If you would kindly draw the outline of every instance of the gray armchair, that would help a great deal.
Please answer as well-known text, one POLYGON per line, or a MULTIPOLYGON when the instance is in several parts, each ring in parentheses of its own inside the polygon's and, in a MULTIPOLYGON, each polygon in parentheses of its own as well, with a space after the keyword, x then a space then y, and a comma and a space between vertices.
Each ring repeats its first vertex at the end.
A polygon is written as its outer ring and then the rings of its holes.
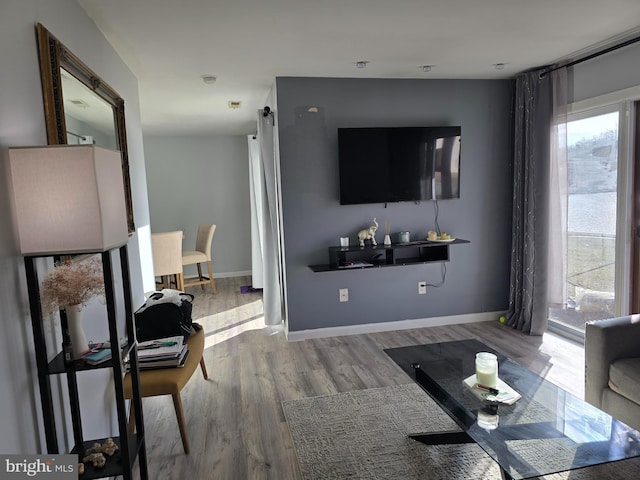
POLYGON ((585 337, 585 400, 634 428, 640 429, 640 315, 627 316, 590 322, 586 324, 585 337))

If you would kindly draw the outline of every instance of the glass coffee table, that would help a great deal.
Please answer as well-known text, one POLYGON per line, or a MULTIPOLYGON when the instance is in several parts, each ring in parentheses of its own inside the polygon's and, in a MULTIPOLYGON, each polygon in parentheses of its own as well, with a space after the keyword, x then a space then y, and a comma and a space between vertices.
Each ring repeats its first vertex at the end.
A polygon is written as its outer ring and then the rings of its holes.
POLYGON ((524 479, 616 461, 640 456, 640 433, 602 411, 549 382, 505 356, 476 340, 466 340, 386 349, 386 353, 429 394, 461 429, 450 432, 416 432, 410 437, 427 444, 476 443, 499 465, 503 479, 524 479), (498 356, 499 377, 523 397, 511 405, 499 405, 481 400, 462 382, 475 372, 475 354, 481 351, 493 352, 498 356))

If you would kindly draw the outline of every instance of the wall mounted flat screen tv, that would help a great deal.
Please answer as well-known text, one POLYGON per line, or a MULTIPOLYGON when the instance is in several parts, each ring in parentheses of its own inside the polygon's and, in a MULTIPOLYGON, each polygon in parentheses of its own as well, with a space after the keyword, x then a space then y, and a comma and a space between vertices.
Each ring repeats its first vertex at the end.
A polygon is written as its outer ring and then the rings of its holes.
POLYGON ((460 176, 461 126, 447 126, 445 127, 384 127, 362 128, 338 128, 340 191, 340 204, 345 205, 354 204, 399 202, 459 198, 460 194, 460 176))

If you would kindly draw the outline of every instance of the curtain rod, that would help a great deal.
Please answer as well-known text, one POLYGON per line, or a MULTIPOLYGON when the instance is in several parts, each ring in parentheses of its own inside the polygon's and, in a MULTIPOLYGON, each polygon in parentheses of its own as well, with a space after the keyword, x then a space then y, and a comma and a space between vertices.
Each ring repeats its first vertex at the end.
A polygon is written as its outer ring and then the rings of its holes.
POLYGON ((541 78, 550 73, 565 67, 570 67, 578 64, 592 59, 611 52, 625 47, 635 43, 640 42, 640 36, 632 38, 619 44, 612 46, 598 52, 591 54, 579 59, 572 61, 562 65, 557 66, 541 72, 540 76, 541 78))

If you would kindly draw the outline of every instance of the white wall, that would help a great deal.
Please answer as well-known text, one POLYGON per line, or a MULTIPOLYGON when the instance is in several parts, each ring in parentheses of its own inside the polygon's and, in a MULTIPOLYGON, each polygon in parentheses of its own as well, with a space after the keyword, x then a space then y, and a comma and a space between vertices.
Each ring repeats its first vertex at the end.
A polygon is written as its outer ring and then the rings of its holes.
MULTIPOLYGON (((197 230, 200 223, 213 223, 217 225, 212 246, 214 277, 245 275, 250 274, 251 264, 249 170, 247 139, 244 135, 231 136, 179 136, 165 137, 145 136, 146 164, 152 232, 183 230, 185 236, 183 244, 185 249, 194 249, 197 230)), ((194 275, 195 268, 185 270, 185 275, 194 275)))
MULTIPOLYGON (((37 453, 43 451, 44 439, 42 432, 30 318, 23 262, 14 241, 7 192, 7 172, 6 151, 9 146, 46 145, 46 136, 36 41, 35 24, 40 22, 124 98, 135 219, 138 229, 128 242, 135 307, 143 301, 143 278, 150 278, 152 274, 147 261, 144 268, 140 266, 150 250, 148 230, 149 220, 137 80, 111 47, 75 0, 1 0, 0 6, 0 159, 0 239, 0 386, 0 453, 37 453)), ((79 375, 85 437, 111 436, 115 421, 112 398, 107 394, 111 380, 107 371, 89 375, 79 375)), ((68 425, 59 426, 63 449, 70 446, 71 435, 68 425)), ((55 389, 58 381, 65 386, 64 378, 53 377, 55 389)))
POLYGON ((574 66, 570 74, 570 89, 572 94, 570 100, 575 102, 622 90, 640 85, 640 42, 631 45, 574 66))

